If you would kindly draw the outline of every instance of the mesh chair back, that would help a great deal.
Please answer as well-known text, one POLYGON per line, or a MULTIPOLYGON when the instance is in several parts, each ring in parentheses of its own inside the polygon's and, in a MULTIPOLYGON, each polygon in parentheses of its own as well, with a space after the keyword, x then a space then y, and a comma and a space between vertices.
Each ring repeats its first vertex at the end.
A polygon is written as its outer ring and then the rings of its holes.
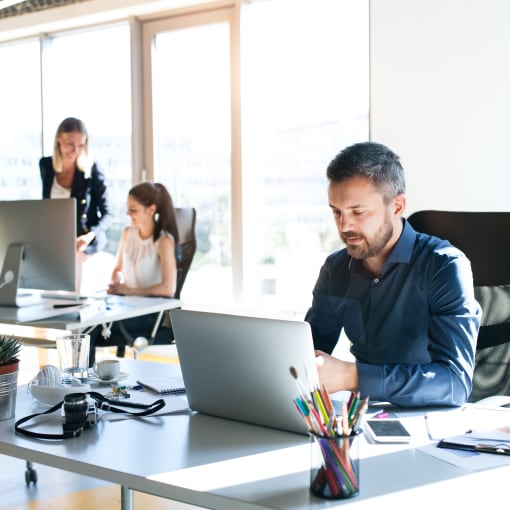
POLYGON ((196 210, 193 208, 176 208, 176 218, 179 235, 179 242, 176 248, 177 277, 175 297, 179 299, 184 283, 192 262, 196 249, 195 225, 196 223, 196 210))
POLYGON ((468 212, 434 211, 418 211, 409 217, 408 221, 415 230, 445 239, 463 251, 471 262, 476 298, 482 307, 482 320, 477 342, 473 388, 469 401, 473 402, 492 395, 510 395, 510 243, 508 237, 510 230, 510 212, 468 212))

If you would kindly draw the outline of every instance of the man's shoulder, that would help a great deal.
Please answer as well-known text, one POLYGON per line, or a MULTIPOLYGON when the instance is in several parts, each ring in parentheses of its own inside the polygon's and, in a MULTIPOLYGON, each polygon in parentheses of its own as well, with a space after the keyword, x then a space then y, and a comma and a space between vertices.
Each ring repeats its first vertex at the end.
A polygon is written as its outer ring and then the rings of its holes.
POLYGON ((417 238, 415 246, 415 251, 426 251, 431 253, 444 254, 444 253, 454 255, 452 256, 457 256, 463 252, 460 249, 456 247, 447 240, 431 235, 419 232, 417 232, 417 238))
POLYGON ((438 266, 445 264, 453 263, 467 259, 465 255, 460 249, 453 245, 447 240, 426 234, 418 232, 416 242, 413 251, 413 259, 415 264, 434 264, 438 266))

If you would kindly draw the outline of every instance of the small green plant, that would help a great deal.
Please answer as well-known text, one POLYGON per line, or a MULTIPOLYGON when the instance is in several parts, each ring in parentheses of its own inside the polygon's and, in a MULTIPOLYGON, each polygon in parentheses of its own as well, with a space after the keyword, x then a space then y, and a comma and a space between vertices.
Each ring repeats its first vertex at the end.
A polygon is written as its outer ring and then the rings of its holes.
POLYGON ((18 358, 20 351, 22 345, 18 338, 12 336, 8 337, 4 335, 0 335, 0 365, 8 365, 19 361, 19 358, 18 358))

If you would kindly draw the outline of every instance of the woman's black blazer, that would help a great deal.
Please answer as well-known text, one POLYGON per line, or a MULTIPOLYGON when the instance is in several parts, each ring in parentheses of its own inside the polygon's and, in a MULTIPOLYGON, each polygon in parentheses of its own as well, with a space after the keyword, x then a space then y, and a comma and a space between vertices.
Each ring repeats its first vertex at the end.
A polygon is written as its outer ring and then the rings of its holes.
MULTIPOLYGON (((108 192, 103 173, 95 162, 91 169, 90 176, 86 178, 85 173, 77 169, 75 172, 71 190, 71 197, 76 198, 77 225, 77 237, 91 231, 95 231, 95 239, 84 252, 91 254, 103 250, 106 244, 106 230, 113 218, 111 207, 109 203, 108 192)), ((39 163, 42 186, 42 198, 49 198, 55 175, 51 157, 42 157, 39 163)))

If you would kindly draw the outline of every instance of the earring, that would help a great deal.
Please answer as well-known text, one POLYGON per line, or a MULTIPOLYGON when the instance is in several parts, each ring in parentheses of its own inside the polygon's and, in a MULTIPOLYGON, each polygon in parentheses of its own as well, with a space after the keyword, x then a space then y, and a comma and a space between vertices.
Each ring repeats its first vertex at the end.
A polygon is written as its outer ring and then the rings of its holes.
POLYGON ((157 223, 159 220, 159 214, 157 211, 154 215, 154 221, 157 223))

